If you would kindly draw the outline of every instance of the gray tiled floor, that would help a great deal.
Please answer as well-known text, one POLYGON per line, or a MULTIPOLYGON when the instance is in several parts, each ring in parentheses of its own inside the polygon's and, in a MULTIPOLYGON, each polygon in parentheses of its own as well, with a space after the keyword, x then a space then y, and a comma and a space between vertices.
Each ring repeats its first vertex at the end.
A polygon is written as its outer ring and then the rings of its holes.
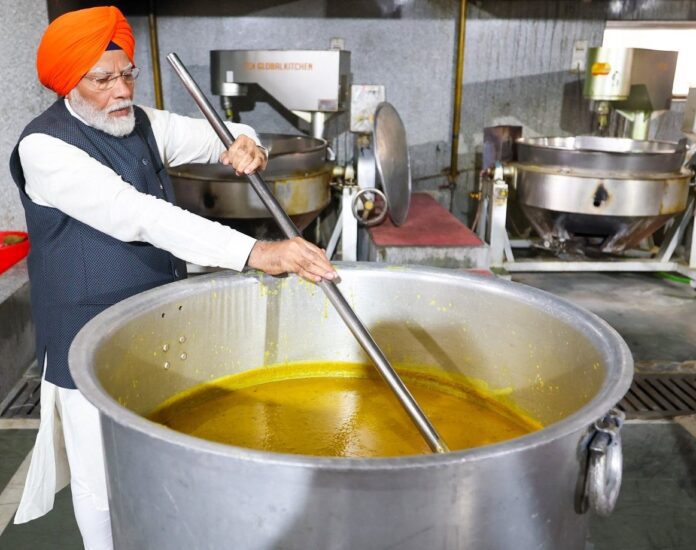
MULTIPOLYGON (((66 488, 56 496, 55 506, 53 511, 42 518, 22 525, 9 524, 0 537, 0 550, 78 550, 82 548, 81 538, 73 515, 70 490, 66 488)), ((0 430, 0 488, 4 488, 33 446, 37 431, 30 429, 11 429, 9 430, 0 430)))
POLYGON ((13 430, 0 430, 0 489, 5 487, 27 454, 32 448, 36 434, 35 430, 13 430))
POLYGON ((609 273, 522 273, 514 275, 513 280, 553 293, 593 312, 605 320, 620 333, 629 346, 638 367, 643 368, 661 364, 696 363, 696 291, 686 284, 670 281, 651 274, 609 273))
POLYGON ((623 429, 624 469, 621 492, 615 511, 609 518, 592 518, 587 550, 696 550, 696 439, 683 428, 675 423, 650 423, 626 424, 623 429))
POLYGON ((73 513, 70 489, 67 488, 57 494, 53 510, 46 516, 25 524, 19 525, 10 524, 0 536, 0 550, 79 550, 83 548, 82 541, 73 513))

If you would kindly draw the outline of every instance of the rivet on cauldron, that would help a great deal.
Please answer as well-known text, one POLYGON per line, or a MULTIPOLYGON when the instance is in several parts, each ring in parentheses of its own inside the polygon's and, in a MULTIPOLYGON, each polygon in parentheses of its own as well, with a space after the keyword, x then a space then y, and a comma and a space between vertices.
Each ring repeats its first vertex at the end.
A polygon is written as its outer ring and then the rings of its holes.
POLYGON ((181 360, 185 360, 187 358, 187 354, 188 353, 185 352, 181 353, 180 358, 181 360))
POLYGON ((186 341, 186 337, 185 336, 181 336, 180 338, 179 336, 179 341, 180 343, 184 343, 186 341))
POLYGON ((169 346, 170 345, 165 343, 162 347, 162 349, 164 352, 168 351, 169 347, 169 346))
POLYGON ((164 368, 167 369, 171 368, 170 367, 170 362, 168 361, 167 360, 164 364, 164 368))

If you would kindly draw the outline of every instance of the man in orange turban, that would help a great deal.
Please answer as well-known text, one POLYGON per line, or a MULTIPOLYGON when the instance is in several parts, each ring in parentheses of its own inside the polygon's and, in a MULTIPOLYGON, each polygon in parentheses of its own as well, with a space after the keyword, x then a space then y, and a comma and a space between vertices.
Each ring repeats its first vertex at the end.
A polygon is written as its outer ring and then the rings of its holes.
POLYGON ((76 518, 87 550, 113 548, 98 413, 76 388, 68 367, 68 351, 73 338, 88 321, 109 306, 136 293, 186 277, 186 263, 242 270, 247 266, 273 274, 292 272, 314 282, 337 277, 322 250, 300 238, 275 242, 262 242, 174 206, 173 188, 165 167, 195 162, 223 162, 242 174, 265 168, 267 157, 253 129, 243 124, 228 124, 236 140, 226 151, 207 122, 132 104, 138 69, 135 64, 133 35, 130 25, 116 7, 97 7, 64 14, 49 25, 38 48, 37 67, 40 81, 59 95, 58 101, 26 126, 11 156, 10 167, 23 204, 32 246, 28 262, 37 357, 44 370, 41 391, 41 423, 24 493, 14 521, 22 524, 51 510, 55 492, 70 481, 76 518))

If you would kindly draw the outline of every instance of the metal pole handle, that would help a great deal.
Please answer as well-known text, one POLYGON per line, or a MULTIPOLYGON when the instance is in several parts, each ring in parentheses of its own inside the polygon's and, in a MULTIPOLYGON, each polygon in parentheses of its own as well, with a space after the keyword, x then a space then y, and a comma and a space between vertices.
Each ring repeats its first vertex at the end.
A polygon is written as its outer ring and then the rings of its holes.
MULTIPOLYGON (((448 452, 448 448, 435 428, 428 419, 372 337, 333 282, 322 280, 319 285, 349 329, 372 360, 383 378, 387 383, 432 450, 438 453, 448 452)), ((234 143, 234 138, 229 129, 220 118, 176 54, 170 53, 167 59, 196 103, 227 149, 234 143)), ((248 180, 287 238, 300 236, 299 231, 259 174, 247 174, 248 180)))

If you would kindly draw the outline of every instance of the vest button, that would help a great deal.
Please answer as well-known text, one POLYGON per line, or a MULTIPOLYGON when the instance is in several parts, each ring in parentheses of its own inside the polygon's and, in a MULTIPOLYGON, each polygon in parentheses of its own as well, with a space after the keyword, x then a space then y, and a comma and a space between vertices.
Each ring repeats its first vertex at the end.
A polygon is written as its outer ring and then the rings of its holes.
POLYGON ((147 159, 145 158, 142 159, 142 164, 145 166, 147 166, 149 163, 147 159))

